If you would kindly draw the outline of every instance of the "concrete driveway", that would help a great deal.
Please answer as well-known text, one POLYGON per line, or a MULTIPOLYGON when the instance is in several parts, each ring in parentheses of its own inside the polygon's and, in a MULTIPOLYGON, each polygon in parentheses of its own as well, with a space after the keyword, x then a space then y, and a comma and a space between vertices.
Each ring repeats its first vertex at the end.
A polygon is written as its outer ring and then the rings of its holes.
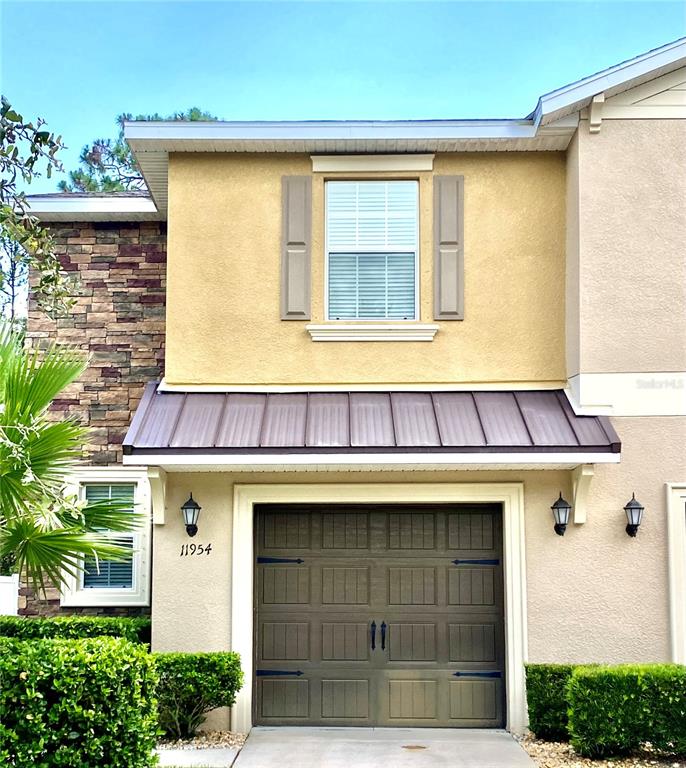
POLYGON ((436 766, 455 768, 532 768, 536 765, 508 732, 500 730, 369 728, 324 728, 254 727, 232 768, 432 768, 436 766))

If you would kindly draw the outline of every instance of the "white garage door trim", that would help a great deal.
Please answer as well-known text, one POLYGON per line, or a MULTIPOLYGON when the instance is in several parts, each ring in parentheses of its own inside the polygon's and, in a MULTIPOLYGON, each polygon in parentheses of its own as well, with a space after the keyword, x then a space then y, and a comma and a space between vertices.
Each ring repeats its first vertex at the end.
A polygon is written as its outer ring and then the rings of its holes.
POLYGON ((527 653, 526 580, 523 483, 445 484, 404 483, 400 484, 316 484, 234 485, 231 635, 231 648, 240 654, 246 680, 232 711, 232 730, 248 733, 252 726, 253 639, 254 504, 315 503, 384 504, 419 503, 501 503, 503 510, 503 543, 505 606, 506 684, 506 719, 508 731, 518 733, 523 731, 527 723, 524 669, 527 653))

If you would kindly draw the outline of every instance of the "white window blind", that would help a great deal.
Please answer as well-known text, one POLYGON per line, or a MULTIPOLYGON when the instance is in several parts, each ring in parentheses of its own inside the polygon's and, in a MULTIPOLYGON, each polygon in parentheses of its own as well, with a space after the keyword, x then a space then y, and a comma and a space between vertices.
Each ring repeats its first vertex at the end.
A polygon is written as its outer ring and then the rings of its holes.
POLYGON ((337 181, 327 183, 327 209, 326 213, 328 268, 328 319, 390 319, 399 320, 416 318, 416 302, 418 186, 416 181, 337 181))
MULTIPOLYGON (((86 558, 84 562, 83 581, 83 589, 131 589, 133 585, 133 558, 122 562, 99 559, 96 563, 95 558, 86 558)), ((131 508, 133 512, 135 485, 126 485, 87 484, 84 488, 85 497, 87 501, 94 502, 115 499, 131 502, 131 508)), ((113 542, 133 549, 133 534, 116 533, 111 536, 113 542)))

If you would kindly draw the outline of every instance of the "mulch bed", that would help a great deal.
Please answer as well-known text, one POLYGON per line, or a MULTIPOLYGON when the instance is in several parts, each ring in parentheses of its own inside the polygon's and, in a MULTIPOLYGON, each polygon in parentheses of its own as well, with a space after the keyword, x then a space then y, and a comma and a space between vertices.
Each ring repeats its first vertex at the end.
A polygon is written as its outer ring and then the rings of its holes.
POLYGON ((666 758, 658 755, 651 750, 649 745, 633 754, 619 758, 607 758, 595 760, 581 757, 575 753, 572 747, 567 742, 550 742, 537 739, 530 734, 519 739, 520 743, 540 768, 653 768, 657 766, 663 768, 686 768, 686 760, 675 758, 666 758))

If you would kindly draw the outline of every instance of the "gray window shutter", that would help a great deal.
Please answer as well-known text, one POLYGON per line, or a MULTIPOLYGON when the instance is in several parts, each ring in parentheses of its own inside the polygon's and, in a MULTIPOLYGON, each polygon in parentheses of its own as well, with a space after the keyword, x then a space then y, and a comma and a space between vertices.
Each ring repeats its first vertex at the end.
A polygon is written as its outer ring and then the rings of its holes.
POLYGON ((434 176, 434 319, 439 320, 460 320, 464 318, 464 225, 463 202, 464 180, 463 176, 434 176))
POLYGON ((311 280, 310 267, 311 227, 311 191, 312 181, 310 176, 284 176, 282 182, 282 246, 281 269, 281 320, 310 320, 310 288, 311 280))

